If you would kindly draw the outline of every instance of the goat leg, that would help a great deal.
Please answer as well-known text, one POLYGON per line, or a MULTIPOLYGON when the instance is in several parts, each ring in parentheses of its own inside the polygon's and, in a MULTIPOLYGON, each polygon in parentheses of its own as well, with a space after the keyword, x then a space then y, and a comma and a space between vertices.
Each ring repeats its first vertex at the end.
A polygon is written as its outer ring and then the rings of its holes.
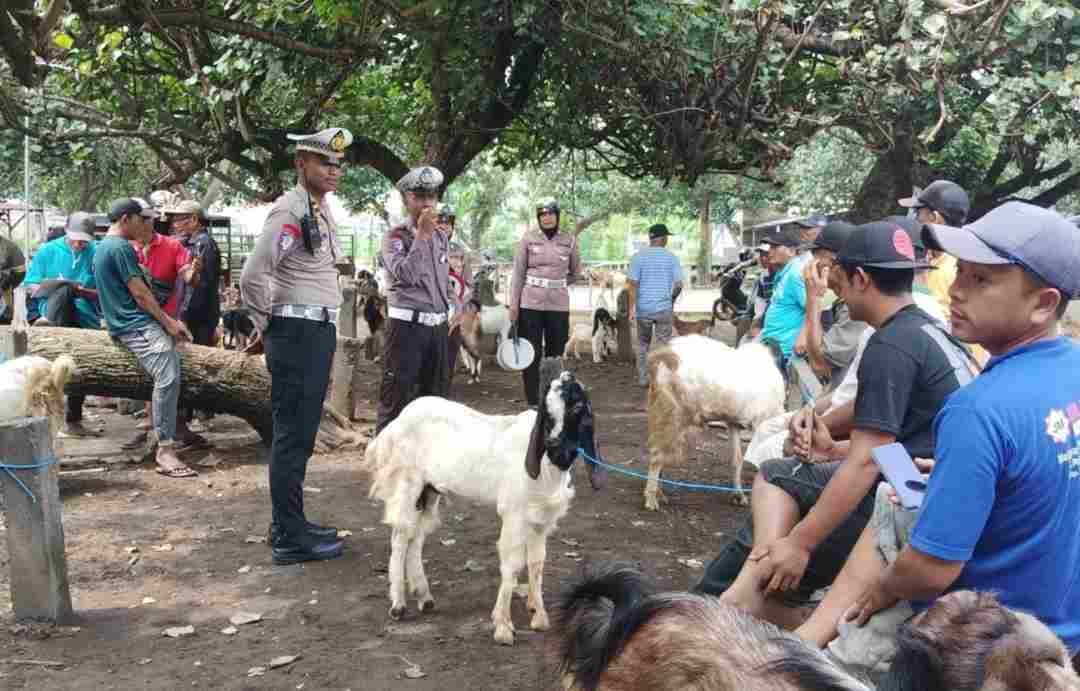
POLYGON ((730 442, 732 445, 733 454, 732 461, 732 468, 733 484, 737 491, 733 496, 732 501, 735 504, 741 506, 748 506, 750 502, 748 498, 742 489, 743 452, 741 434, 741 428, 731 424, 730 442))
POLYGON ((501 581, 497 599, 492 612, 492 621, 494 625, 494 638, 496 642, 507 645, 514 645, 515 631, 511 616, 511 602, 516 583, 517 574, 524 565, 525 557, 524 532, 526 528, 522 521, 516 519, 508 520, 504 518, 498 543, 501 581))
POLYGON ((406 616, 407 612, 405 578, 405 563, 410 544, 410 540, 405 529, 395 526, 392 531, 391 540, 391 553, 388 571, 390 586, 390 594, 391 604, 389 615, 391 619, 400 620, 406 616))
POLYGON ((418 611, 427 612, 435 608, 434 598, 431 594, 429 584, 424 571, 422 560, 422 552, 426 535, 421 531, 409 544, 406 560, 407 577, 411 591, 418 601, 418 611))
POLYGON ((542 589, 544 564, 546 559, 546 548, 547 526, 531 526, 527 542, 527 554, 529 585, 527 608, 533 615, 530 625, 532 630, 546 631, 550 627, 549 618, 544 606, 542 589))

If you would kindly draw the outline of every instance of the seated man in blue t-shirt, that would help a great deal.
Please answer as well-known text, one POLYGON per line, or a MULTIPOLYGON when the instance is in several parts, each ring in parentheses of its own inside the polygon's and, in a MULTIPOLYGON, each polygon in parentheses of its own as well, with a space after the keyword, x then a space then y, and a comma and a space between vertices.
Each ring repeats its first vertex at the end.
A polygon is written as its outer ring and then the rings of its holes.
POLYGON ((1080 647, 1080 346, 1057 332, 1069 300, 1080 295, 1080 231, 1055 212, 1020 202, 1009 202, 964 228, 931 225, 922 232, 928 246, 958 258, 958 274, 950 290, 952 333, 963 341, 983 345, 993 356, 980 376, 952 395, 935 419, 935 461, 921 509, 906 512, 890 502, 891 490, 883 483, 879 488, 874 515, 825 600, 797 632, 849 664, 879 669, 890 657, 881 655, 903 621, 944 593, 959 590, 992 591, 1003 605, 1035 615, 1059 635, 1073 656, 1080 647))
POLYGON ((759 339, 763 341, 772 341, 778 345, 783 357, 783 362, 778 364, 783 372, 803 325, 805 317, 806 287, 802 272, 805 264, 811 258, 809 254, 796 254, 800 241, 799 235, 791 231, 778 231, 762 239, 770 247, 768 261, 775 271, 772 294, 765 316, 759 339))

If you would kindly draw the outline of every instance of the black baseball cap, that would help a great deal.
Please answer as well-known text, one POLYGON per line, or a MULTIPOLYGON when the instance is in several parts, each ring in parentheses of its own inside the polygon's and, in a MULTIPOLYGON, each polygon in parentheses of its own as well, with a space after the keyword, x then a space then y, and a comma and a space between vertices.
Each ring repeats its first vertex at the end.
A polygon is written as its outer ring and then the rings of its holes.
POLYGON ((795 223, 804 228, 823 228, 827 226, 828 220, 825 215, 817 213, 812 213, 805 218, 796 220, 795 223))
POLYGON ((109 221, 114 223, 122 217, 126 215, 139 215, 147 219, 155 220, 159 218, 159 212, 151 206, 139 199, 133 198, 122 198, 113 201, 110 207, 108 214, 109 221))
POLYGON ((650 239, 653 239, 672 235, 668 228, 662 223, 652 225, 648 230, 648 235, 650 239))
POLYGON ((991 211, 977 221, 959 228, 932 224, 925 225, 923 235, 928 248, 943 251, 961 260, 979 264, 1019 264, 1050 285, 1060 290, 1067 299, 1080 298, 1080 229, 1057 212, 1023 202, 1008 202, 991 211))
POLYGON ((898 200, 899 205, 906 208, 928 208, 941 214, 949 224, 958 225, 963 224, 970 210, 970 200, 968 195, 962 187, 955 183, 947 180, 939 180, 932 183, 924 189, 918 192, 915 196, 898 200))
POLYGON ((784 230, 778 227, 773 232, 763 237, 762 242, 769 245, 776 246, 782 246, 792 248, 798 248, 802 243, 801 238, 797 232, 793 230, 784 230))
POLYGON ((842 264, 883 269, 925 269, 929 266, 925 261, 916 258, 916 252, 911 234, 896 222, 882 220, 856 226, 851 233, 843 251, 839 253, 838 262, 842 264))
POLYGON ((840 254, 843 250, 851 233, 855 230, 855 226, 844 221, 833 221, 825 226, 815 240, 809 244, 810 249, 825 249, 840 254))
MULTIPOLYGON (((927 253, 927 248, 923 239, 923 230, 924 224, 911 217, 898 215, 887 216, 884 220, 896 224, 908 232, 911 237, 915 251, 916 260, 924 260, 927 253)), ((931 265, 930 268, 936 268, 931 265)))

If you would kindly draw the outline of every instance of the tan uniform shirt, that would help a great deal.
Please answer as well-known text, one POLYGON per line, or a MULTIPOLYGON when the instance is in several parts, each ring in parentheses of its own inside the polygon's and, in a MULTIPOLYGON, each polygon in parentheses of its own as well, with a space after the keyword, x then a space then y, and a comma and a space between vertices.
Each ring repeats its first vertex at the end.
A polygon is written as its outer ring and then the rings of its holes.
POLYGON ((451 303, 449 292, 449 238, 437 229, 431 239, 423 241, 416 239, 415 223, 410 219, 407 223, 390 229, 383 238, 381 252, 384 265, 390 278, 390 283, 386 291, 389 306, 425 312, 444 313, 449 311, 451 303))
POLYGON ((335 263, 342 255, 336 236, 336 225, 326 205, 315 205, 321 245, 311 254, 304 247, 300 221, 309 211, 307 190, 298 185, 277 199, 266 220, 253 252, 245 262, 240 281, 241 294, 244 304, 252 310, 252 320, 260 331, 266 330, 272 305, 300 304, 337 308, 341 305, 341 295, 335 263))
POLYGON ((545 279, 566 280, 569 286, 580 274, 580 258, 576 238, 560 231, 549 240, 540 229, 530 229, 523 236, 515 254, 511 286, 511 308, 568 312, 570 307, 568 287, 542 287, 526 284, 526 276, 545 279))

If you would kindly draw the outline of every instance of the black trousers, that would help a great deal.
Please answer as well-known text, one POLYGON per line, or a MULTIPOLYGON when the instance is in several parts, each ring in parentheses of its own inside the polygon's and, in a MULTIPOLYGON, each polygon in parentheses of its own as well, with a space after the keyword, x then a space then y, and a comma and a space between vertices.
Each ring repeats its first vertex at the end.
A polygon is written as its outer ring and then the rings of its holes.
POLYGON ((448 329, 446 322, 436 327, 395 319, 388 319, 385 324, 384 351, 383 355, 384 371, 380 385, 376 434, 397 417, 407 404, 419 396, 431 395, 447 397, 449 388, 448 329))
POLYGON ((271 397, 273 420, 273 437, 269 474, 273 521, 289 536, 302 541, 306 535, 306 520, 303 503, 303 483, 321 419, 324 399, 328 388, 332 361, 336 346, 336 328, 333 322, 319 322, 297 318, 272 317, 264 336, 267 364, 271 377, 271 397))
MULTIPOLYGON (((81 328, 75 306, 76 295, 72 286, 64 285, 52 292, 47 300, 44 317, 54 326, 72 328, 81 328)), ((83 415, 84 395, 68 395, 66 399, 65 414, 65 422, 81 422, 83 415)))
POLYGON ((458 357, 463 343, 462 327, 458 326, 448 335, 448 390, 453 381, 458 357))
MULTIPOLYGON (((842 569, 873 512, 877 482, 874 487, 865 495, 853 513, 846 519, 813 551, 802 579, 796 588, 782 594, 783 601, 791 607, 811 603, 813 594, 819 589, 829 587, 842 569)), ((769 461, 763 464, 759 472, 764 474, 766 481, 787 493, 797 502, 801 519, 805 517, 820 497, 829 481, 839 468, 840 462, 809 465, 800 463, 797 459, 790 458, 769 461)), ((708 564, 701 582, 694 588, 695 592, 719 596, 733 584, 750 553, 753 545, 753 525, 751 517, 747 515, 736 531, 733 537, 723 544, 717 557, 708 564)))
POLYGON ((523 309, 519 312, 518 335, 529 341, 534 348, 535 356, 530 366, 523 371, 523 379, 526 401, 530 406, 539 404, 539 364, 542 357, 562 357, 569 335, 569 312, 523 309))
MULTIPOLYGON (((200 322, 196 321, 184 321, 192 335, 194 344, 212 347, 215 345, 214 340, 214 334, 217 326, 217 322, 204 321, 200 322)), ((196 412, 194 408, 187 407, 180 410, 182 419, 189 421, 194 420, 196 412)))

